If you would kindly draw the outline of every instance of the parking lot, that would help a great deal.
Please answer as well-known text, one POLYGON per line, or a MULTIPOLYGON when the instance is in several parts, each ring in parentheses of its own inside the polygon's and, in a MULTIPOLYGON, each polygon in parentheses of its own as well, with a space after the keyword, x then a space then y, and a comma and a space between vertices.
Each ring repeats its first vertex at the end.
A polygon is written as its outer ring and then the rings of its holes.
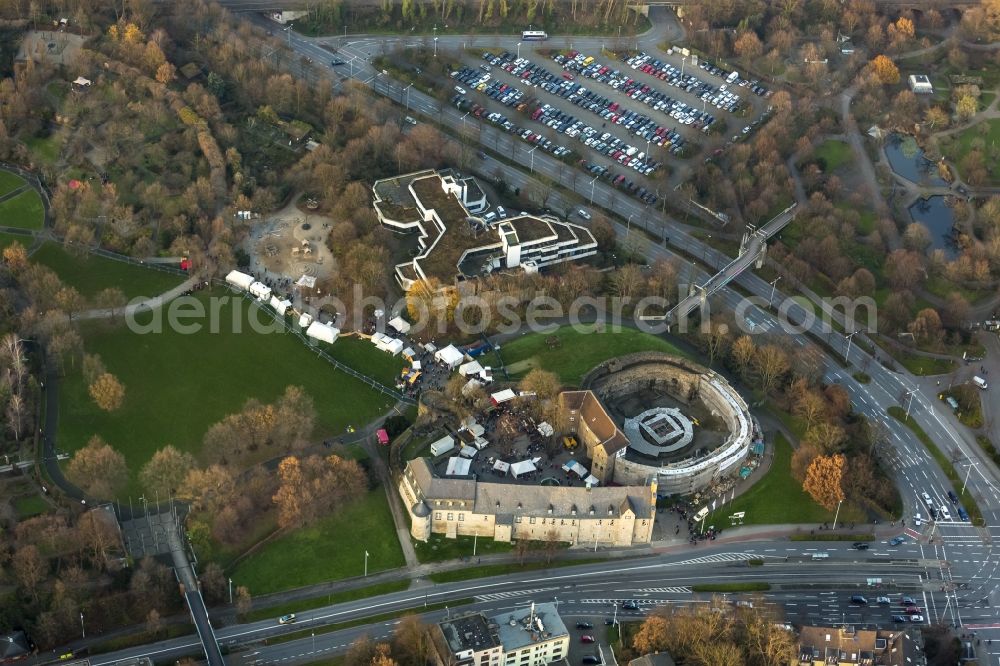
POLYGON ((658 201, 664 171, 671 171, 667 163, 695 156, 704 150, 715 154, 752 131, 759 119, 747 123, 736 116, 752 114, 771 92, 765 87, 702 61, 685 69, 686 57, 679 67, 670 61, 672 50, 660 59, 644 53, 628 54, 622 61, 610 62, 572 50, 539 54, 533 59, 505 51, 485 51, 478 65, 471 61, 451 73, 454 90, 449 101, 462 111, 491 123, 617 187, 651 206, 658 201), (733 119, 745 127, 730 140, 722 134, 733 119))

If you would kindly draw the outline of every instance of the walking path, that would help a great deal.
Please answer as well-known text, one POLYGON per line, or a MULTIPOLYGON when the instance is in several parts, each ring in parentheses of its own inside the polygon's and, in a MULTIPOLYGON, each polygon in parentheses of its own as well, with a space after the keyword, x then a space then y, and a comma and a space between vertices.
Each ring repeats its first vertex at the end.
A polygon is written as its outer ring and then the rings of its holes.
POLYGON ((70 318, 77 320, 112 318, 120 316, 132 317, 138 312, 155 309, 190 291, 194 286, 204 280, 194 277, 190 277, 179 285, 157 296, 137 302, 133 302, 122 308, 108 308, 87 310, 76 314, 70 318))

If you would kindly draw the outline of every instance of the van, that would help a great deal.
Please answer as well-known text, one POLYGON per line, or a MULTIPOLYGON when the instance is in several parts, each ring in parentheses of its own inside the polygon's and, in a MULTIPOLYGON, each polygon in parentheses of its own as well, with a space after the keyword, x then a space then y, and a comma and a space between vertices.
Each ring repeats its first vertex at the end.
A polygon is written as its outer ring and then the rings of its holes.
POLYGON ((483 218, 485 222, 489 223, 493 223, 497 218, 497 214, 494 212, 489 212, 483 218))
POLYGON ((973 376, 973 382, 976 386, 982 390, 986 390, 988 387, 988 383, 982 378, 978 376, 973 376))

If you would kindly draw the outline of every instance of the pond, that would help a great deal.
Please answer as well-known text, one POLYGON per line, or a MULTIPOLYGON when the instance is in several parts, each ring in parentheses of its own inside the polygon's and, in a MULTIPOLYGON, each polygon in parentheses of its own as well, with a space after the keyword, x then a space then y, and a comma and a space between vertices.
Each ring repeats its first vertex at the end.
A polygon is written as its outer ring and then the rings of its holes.
POLYGON ((924 153, 917 145, 914 137, 895 134, 891 134, 886 142, 884 148, 891 167, 895 173, 917 184, 929 186, 948 186, 947 182, 940 177, 936 164, 924 157, 924 153))
POLYGON ((931 240, 929 251, 936 249, 941 249, 949 260, 954 259, 959 253, 958 249, 953 240, 954 212, 952 207, 948 206, 944 196, 934 196, 924 199, 920 199, 910 207, 909 211, 914 221, 923 225, 928 230, 931 240))

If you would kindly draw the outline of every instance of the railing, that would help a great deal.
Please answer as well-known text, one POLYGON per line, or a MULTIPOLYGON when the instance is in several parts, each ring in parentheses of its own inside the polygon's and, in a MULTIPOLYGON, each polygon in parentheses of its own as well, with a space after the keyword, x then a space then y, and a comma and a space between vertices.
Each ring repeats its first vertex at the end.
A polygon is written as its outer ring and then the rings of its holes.
POLYGON ((246 292, 240 292, 245 298, 256 304, 263 310, 271 314, 274 320, 279 323, 286 331, 295 335, 306 345, 311 348, 321 357, 337 369, 355 378, 383 394, 388 395, 401 402, 411 405, 417 404, 414 399, 386 386, 374 379, 347 366, 333 358, 323 350, 314 346, 307 337, 296 327, 289 325, 285 318, 269 307, 251 296, 246 292))

